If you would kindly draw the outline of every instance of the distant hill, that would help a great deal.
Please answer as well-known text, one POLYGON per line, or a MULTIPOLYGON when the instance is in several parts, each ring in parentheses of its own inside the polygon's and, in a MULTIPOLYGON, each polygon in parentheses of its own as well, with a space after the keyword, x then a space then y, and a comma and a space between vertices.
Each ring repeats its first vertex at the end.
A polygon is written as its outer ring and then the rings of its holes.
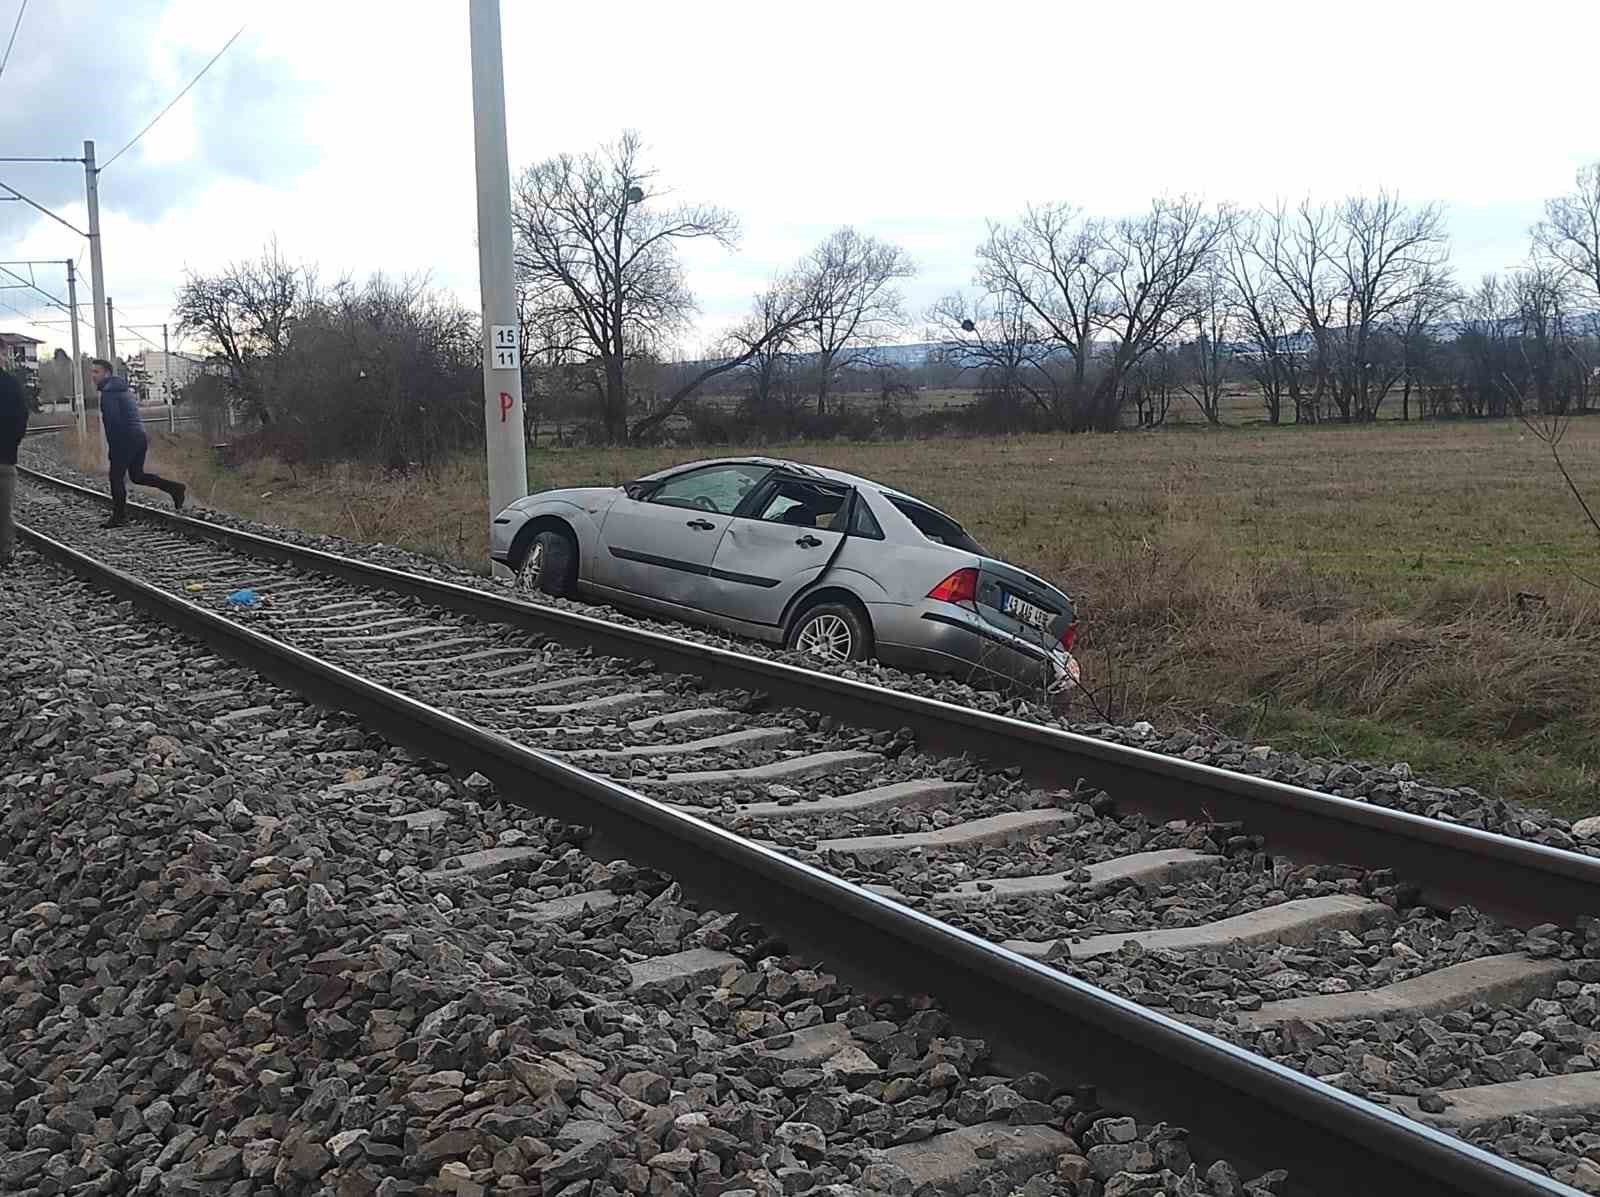
MULTIPOLYGON (((873 346, 852 352, 852 358, 867 368, 887 367, 914 369, 939 363, 947 351, 946 346, 938 341, 873 346)), ((1563 315, 1570 333, 1600 337, 1600 310, 1567 313, 1563 315)), ((1449 319, 1432 325, 1429 330, 1438 341, 1452 341, 1468 329, 1468 322, 1449 319)), ((1296 356, 1308 354, 1312 347, 1312 336, 1306 332, 1297 332, 1284 337, 1283 351, 1296 356)), ((1222 349, 1228 354, 1241 357, 1254 357, 1261 351, 1252 341, 1223 342, 1222 349)), ((1513 316, 1499 321, 1502 334, 1514 334, 1520 326, 1520 318, 1513 316)), ((727 359, 702 359, 675 364, 693 368, 708 368, 727 359)), ((812 364, 819 355, 813 353, 795 354, 795 361, 802 366, 812 364)), ((1066 350, 1057 348, 1047 356, 1063 358, 1068 356, 1066 350)), ((1102 352, 1110 348, 1110 342, 1098 342, 1095 351, 1102 352)), ((951 353, 950 364, 960 364, 958 355, 951 353)), ((1192 342, 1178 342, 1171 347, 1176 348, 1192 342)))

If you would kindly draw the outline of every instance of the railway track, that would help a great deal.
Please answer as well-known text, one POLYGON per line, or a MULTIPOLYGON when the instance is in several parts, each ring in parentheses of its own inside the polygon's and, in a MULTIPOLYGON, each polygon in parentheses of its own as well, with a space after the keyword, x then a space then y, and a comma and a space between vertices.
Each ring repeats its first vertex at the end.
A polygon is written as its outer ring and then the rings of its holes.
MULTIPOLYGON (((61 424, 59 425, 48 425, 30 426, 27 430, 27 435, 41 435, 64 432, 77 426, 73 424, 61 424)), ((169 422, 166 416, 149 416, 140 418, 142 423, 154 426, 169 422)), ((180 423, 197 421, 200 417, 194 415, 176 416, 174 422, 180 423)))
MULTIPOLYGON (((1342 1065, 1351 1059, 1392 1061, 1363 1029, 1387 1013, 1402 1047, 1409 1036, 1489 1039, 1500 1014, 1546 1000, 1558 1022, 1600 972, 1583 935, 1565 931, 1595 906, 1600 863, 1591 858, 1151 754, 387 569, 148 509, 115 537, 90 527, 97 496, 26 470, 25 537, 70 568, 309 695, 357 713, 417 750, 492 779, 508 799, 590 827, 625 855, 672 873, 695 898, 776 926, 799 949, 879 986, 936 992, 1014 1068, 1096 1081, 1111 1104, 1192 1127, 1201 1145, 1247 1160, 1267 1143, 1306 1191, 1521 1193, 1571 1191, 1393 1111, 1449 1118, 1452 1091, 1468 1110, 1520 1108, 1577 1114, 1600 1097, 1582 1069, 1561 1070, 1554 1096, 1462 1085, 1529 1058, 1467 1067, 1433 1041, 1407 1049, 1432 1083, 1401 1080, 1385 1093, 1342 1065), (1322 1053, 1314 1070, 1392 1105, 1387 1110, 1283 1066, 1273 1055, 1305 1065, 1305 1050, 1322 1053), (226 596, 248 587, 266 601, 236 610, 226 596), (1198 970, 1215 984, 1173 983, 1198 970)), ((514 845, 447 862, 463 878, 517 869, 514 845)), ((1552 1026, 1540 1041, 1561 1052, 1585 1033, 1552 1026)), ((439 816, 421 806, 400 814, 420 828, 439 816)))

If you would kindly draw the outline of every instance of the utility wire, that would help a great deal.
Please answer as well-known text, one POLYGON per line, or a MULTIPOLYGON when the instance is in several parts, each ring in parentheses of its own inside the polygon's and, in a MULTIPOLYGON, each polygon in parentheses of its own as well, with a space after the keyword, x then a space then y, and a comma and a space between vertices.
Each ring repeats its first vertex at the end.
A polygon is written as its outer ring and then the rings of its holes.
POLYGON ((159 349, 158 345, 138 330, 136 326, 119 324, 117 330, 120 334, 124 332, 129 333, 143 341, 153 349, 159 349))
POLYGON ((243 32, 246 26, 242 24, 235 33, 189 83, 136 136, 97 168, 102 172, 153 128, 202 78, 243 32))
POLYGON ((31 278, 27 278, 5 266, 0 266, 0 271, 16 279, 47 299, 55 306, 71 315, 72 310, 65 301, 39 287, 31 278))
POLYGON ((21 2, 15 22, 8 41, 4 55, 0 59, 0 79, 3 76, 16 40, 18 31, 28 4, 28 0, 21 0, 21 2))
POLYGON ((42 205, 4 182, 0 180, 0 188, 4 188, 13 198, 27 204, 39 212, 49 217, 81 237, 87 237, 88 234, 42 205))
POLYGON ((35 325, 46 323, 35 318, 37 313, 31 315, 14 306, 5 300, 0 300, 0 305, 17 314, 30 324, 35 325))

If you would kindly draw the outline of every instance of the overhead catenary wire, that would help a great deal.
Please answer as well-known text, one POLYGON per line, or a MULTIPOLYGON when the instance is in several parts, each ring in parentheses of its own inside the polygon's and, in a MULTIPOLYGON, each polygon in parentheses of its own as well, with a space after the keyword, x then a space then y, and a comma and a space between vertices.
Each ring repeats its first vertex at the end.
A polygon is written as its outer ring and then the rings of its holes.
POLYGON ((4 188, 14 198, 21 201, 82 237, 87 237, 88 234, 33 199, 4 182, 0 180, 0 188, 4 188))
POLYGON ((20 309, 4 300, 0 300, 0 306, 5 308, 15 313, 31 325, 40 326, 57 322, 38 319, 38 313, 31 314, 20 309))
POLYGON ((189 83, 131 140, 97 168, 101 173, 106 169, 145 135, 196 85, 244 31, 246 25, 241 25, 222 47, 189 83))
POLYGON ((154 349, 161 348, 155 342, 132 326, 128 325, 119 325, 118 331, 130 333, 154 349))
POLYGON ((28 5, 28 0, 21 0, 17 15, 8 41, 3 56, 0 56, 0 80, 3 78, 21 24, 28 5))
POLYGON ((72 310, 65 301, 39 287, 31 278, 25 277, 5 265, 0 264, 0 271, 14 278, 50 301, 52 305, 71 315, 72 310))

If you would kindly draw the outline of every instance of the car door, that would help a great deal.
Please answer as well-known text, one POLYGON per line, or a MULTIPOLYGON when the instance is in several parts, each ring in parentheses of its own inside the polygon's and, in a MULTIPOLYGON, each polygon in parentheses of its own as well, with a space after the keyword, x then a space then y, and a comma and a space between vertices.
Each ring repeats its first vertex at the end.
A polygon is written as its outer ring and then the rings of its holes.
POLYGON ((702 591, 718 545, 738 504, 771 472, 771 467, 752 463, 726 463, 693 469, 666 478, 634 497, 624 496, 611 505, 601 528, 601 551, 594 566, 597 583, 646 598, 686 606, 701 606, 702 591))
POLYGON ((820 575, 838 550, 850 510, 851 488, 842 484, 781 473, 773 477, 730 522, 719 543, 703 593, 702 606, 708 611, 756 624, 777 627, 791 598, 820 575))

